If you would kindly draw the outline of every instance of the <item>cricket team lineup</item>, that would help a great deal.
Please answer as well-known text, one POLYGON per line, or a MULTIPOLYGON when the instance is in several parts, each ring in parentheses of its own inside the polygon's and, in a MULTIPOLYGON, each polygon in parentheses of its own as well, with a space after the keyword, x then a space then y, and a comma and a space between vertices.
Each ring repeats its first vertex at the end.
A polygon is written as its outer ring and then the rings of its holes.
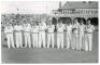
POLYGON ((17 23, 14 25, 12 25, 12 24, 8 22, 5 27, 4 30, 5 35, 6 33, 7 43, 7 47, 10 48, 53 48, 62 49, 60 48, 67 49, 79 50, 82 51, 80 50, 88 51, 92 51, 93 45, 92 47, 93 43, 93 33, 95 29, 95 26, 91 24, 91 19, 86 20, 87 24, 84 24, 84 20, 82 19, 78 20, 77 18, 73 20, 74 24, 73 22, 72 24, 72 20, 69 20, 67 24, 62 23, 61 19, 56 25, 52 23, 52 16, 51 18, 50 16, 49 21, 50 19, 49 24, 46 24, 46 20, 45 18, 40 21, 42 22, 37 22, 33 24, 31 24, 28 22, 22 24, 18 23, 17 23), (56 44, 55 41, 55 31, 56 33, 56 44), (65 31, 66 37, 64 34, 65 31), (24 42, 23 44, 23 40, 24 38, 24 42), (23 38, 22 33, 24 36, 23 38), (63 38, 67 37, 66 38, 66 39, 63 38), (63 42, 66 41, 66 43, 63 42), (56 28, 56 32, 55 30, 56 28), (47 37, 46 35, 47 33, 47 37), (84 45, 84 49, 83 47, 84 45), (22 32, 23 30, 23 33, 22 32))

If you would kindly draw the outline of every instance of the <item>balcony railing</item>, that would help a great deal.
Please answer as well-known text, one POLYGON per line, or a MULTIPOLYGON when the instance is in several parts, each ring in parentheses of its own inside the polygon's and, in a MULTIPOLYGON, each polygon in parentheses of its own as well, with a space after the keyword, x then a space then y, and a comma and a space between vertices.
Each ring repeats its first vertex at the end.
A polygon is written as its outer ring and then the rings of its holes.
POLYGON ((64 9, 61 11, 57 10, 53 10, 53 13, 56 14, 98 14, 98 10, 96 9, 64 9))

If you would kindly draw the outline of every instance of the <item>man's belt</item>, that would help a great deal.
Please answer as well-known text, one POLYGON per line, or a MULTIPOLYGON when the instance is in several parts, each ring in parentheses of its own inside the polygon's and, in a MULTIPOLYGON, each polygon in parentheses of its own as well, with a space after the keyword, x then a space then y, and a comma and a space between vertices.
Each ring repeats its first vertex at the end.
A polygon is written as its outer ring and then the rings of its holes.
POLYGON ((67 30, 66 33, 72 33, 72 31, 68 32, 67 30))
POLYGON ((30 32, 33 34, 38 34, 40 32, 30 32))
POLYGON ((15 32, 21 32, 21 30, 15 30, 15 32))
POLYGON ((55 33, 53 32, 47 32, 50 33, 55 33))
POLYGON ((56 32, 59 33, 64 33, 62 32, 56 32))
POLYGON ((92 34, 92 32, 87 32, 87 34, 92 34))
POLYGON ((26 33, 30 33, 30 31, 23 31, 26 33))
POLYGON ((42 31, 46 31, 44 30, 39 30, 42 31))
POLYGON ((13 34, 13 32, 6 32, 6 34, 13 34))
POLYGON ((45 30, 40 30, 40 32, 45 32, 45 30))

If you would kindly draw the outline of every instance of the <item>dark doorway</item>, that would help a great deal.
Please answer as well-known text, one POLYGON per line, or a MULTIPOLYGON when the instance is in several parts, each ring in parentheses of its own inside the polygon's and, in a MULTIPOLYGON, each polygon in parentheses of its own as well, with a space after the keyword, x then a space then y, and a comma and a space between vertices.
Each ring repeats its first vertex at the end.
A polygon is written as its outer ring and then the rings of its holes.
POLYGON ((92 25, 98 26, 98 18, 96 17, 92 17, 94 18, 88 18, 87 21, 89 19, 90 20, 92 25))
POLYGON ((96 17, 92 18, 91 19, 91 23, 96 26, 98 26, 98 18, 96 17))
POLYGON ((57 24, 57 20, 54 16, 52 19, 52 22, 55 26, 57 24))
POLYGON ((70 22, 72 23, 72 21, 70 17, 61 17, 57 20, 60 21, 62 21, 63 24, 66 24, 70 22))

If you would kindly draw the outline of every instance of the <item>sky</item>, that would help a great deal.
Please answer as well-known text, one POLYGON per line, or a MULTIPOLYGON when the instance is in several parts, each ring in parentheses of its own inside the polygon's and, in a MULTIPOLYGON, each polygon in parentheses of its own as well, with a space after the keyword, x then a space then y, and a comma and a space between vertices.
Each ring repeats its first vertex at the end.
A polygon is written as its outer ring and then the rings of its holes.
MULTIPOLYGON (((47 14, 51 14, 52 12, 52 10, 57 10, 59 7, 59 1, 2 1, 1 4, 1 8, 0 6, 1 10, 1 13, 18 13, 31 14, 31 13, 34 14, 43 14, 43 13, 47 14), (20 11, 17 11, 18 10, 20 11)), ((65 2, 66 1, 62 1, 62 6, 65 2)))

